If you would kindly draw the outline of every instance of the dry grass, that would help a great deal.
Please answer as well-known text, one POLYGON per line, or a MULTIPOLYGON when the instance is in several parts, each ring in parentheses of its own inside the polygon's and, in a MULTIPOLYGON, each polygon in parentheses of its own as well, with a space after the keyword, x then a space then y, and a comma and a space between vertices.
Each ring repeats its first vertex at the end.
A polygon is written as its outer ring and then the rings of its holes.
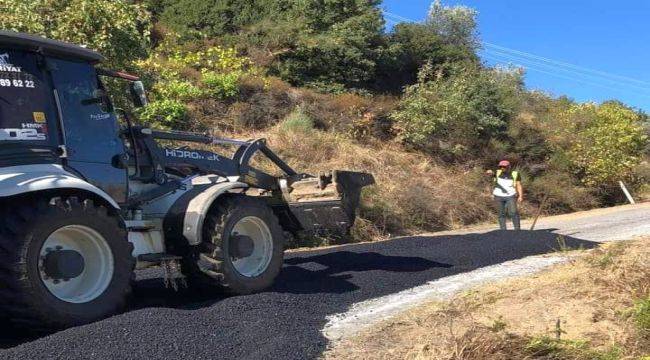
POLYGON ((303 128, 295 130, 287 129, 280 124, 265 134, 270 139, 270 146, 275 150, 295 168, 312 173, 335 169, 345 169, 373 173, 378 185, 365 189, 364 200, 360 214, 362 219, 358 224, 363 227, 363 231, 357 231, 358 235, 370 230, 371 234, 366 237, 381 233, 386 235, 397 232, 449 229, 493 218, 492 203, 485 185, 480 182, 485 180, 477 173, 465 172, 449 166, 436 163, 429 158, 419 154, 405 151, 399 144, 388 142, 375 142, 362 145, 342 134, 312 129, 307 131, 303 128))
POLYGON ((650 331, 644 323, 648 317, 647 311, 650 292, 650 238, 633 242, 609 244, 586 253, 566 264, 535 276, 511 280, 464 294, 449 302, 433 304, 415 309, 351 339, 343 341, 327 352, 325 357, 329 359, 574 359, 640 359, 650 354, 650 331))

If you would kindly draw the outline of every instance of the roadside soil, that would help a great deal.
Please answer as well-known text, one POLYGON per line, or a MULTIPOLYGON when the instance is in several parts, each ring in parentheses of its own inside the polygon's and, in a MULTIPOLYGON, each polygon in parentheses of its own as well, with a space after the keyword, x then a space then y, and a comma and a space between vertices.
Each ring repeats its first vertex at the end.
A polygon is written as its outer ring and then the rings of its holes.
POLYGON ((560 249, 572 259, 541 273, 484 286, 461 294, 449 301, 432 303, 415 308, 362 332, 358 335, 333 344, 324 354, 325 359, 578 359, 650 359, 650 237, 632 241, 608 243, 591 250, 560 249))

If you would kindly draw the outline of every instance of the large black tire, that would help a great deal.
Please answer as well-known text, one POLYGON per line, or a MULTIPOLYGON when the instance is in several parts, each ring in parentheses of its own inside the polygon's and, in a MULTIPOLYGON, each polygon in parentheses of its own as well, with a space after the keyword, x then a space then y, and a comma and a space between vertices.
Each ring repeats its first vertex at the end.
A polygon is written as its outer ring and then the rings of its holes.
POLYGON ((131 290, 131 281, 136 260, 132 257, 133 245, 129 243, 124 225, 117 214, 103 206, 95 204, 92 200, 74 197, 58 198, 27 198, 4 205, 0 220, 0 310, 17 326, 33 331, 49 331, 88 323, 112 315, 122 309, 131 290), (91 301, 75 303, 62 300, 49 291, 41 277, 42 257, 40 253, 43 245, 48 237, 58 229, 71 225, 92 229, 103 237, 113 257, 113 274, 103 292, 91 301))
POLYGON ((284 251, 284 234, 277 218, 269 207, 262 200, 240 195, 227 195, 217 200, 218 204, 206 217, 203 234, 203 242, 186 256, 184 257, 182 269, 190 285, 202 289, 218 287, 227 292, 237 294, 248 294, 261 291, 271 286, 282 268, 284 251), (236 225, 242 218, 253 217, 261 220, 268 228, 272 238, 272 251, 268 265, 263 272, 256 276, 243 276, 234 265, 231 250, 235 240, 231 233, 236 225))

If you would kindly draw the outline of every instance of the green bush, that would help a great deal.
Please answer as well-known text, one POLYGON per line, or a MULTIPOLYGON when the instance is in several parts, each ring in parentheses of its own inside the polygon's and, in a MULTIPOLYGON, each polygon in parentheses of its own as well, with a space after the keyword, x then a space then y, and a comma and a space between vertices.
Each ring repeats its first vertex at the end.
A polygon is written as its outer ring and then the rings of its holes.
POLYGON ((617 181, 630 179, 633 174, 633 170, 641 161, 648 142, 648 138, 642 125, 640 114, 617 102, 607 102, 599 106, 594 104, 583 104, 575 105, 559 115, 557 126, 553 130, 557 152, 565 152, 574 173, 585 185, 601 187, 615 185, 617 181))
POLYGON ((418 83, 407 88, 400 107, 391 115, 400 128, 405 141, 419 148, 435 150, 457 156, 474 153, 492 139, 505 136, 509 121, 516 115, 518 107, 518 97, 522 90, 522 73, 516 70, 485 69, 473 64, 455 65, 434 70, 432 66, 426 66, 422 69, 418 83))
POLYGON ((151 21, 150 16, 143 5, 124 0, 107 1, 103 0, 0 0, 0 29, 24 32, 42 35, 54 39, 85 45, 102 53, 108 58, 109 63, 115 66, 125 67, 129 65, 133 59, 146 56, 149 48, 149 35, 151 27, 151 21))
POLYGON ((163 99, 165 100, 154 101, 148 104, 140 113, 140 119, 145 122, 166 128, 179 129, 186 129, 190 126, 187 122, 187 107, 182 103, 176 100, 163 99))
POLYGON ((203 91, 192 83, 187 81, 172 80, 160 82, 155 84, 152 90, 160 97, 164 99, 185 100, 190 100, 198 98, 203 95, 203 91))
POLYGON ((225 99, 235 97, 239 92, 239 79, 241 76, 240 72, 219 73, 212 71, 203 71, 201 75, 202 77, 201 82, 207 87, 207 91, 210 95, 221 99, 225 99))
POLYGON ((314 122, 312 118, 306 113, 302 107, 298 107, 290 114, 287 117, 280 125, 281 130, 288 132, 294 132, 305 133, 310 131, 314 129, 314 122))

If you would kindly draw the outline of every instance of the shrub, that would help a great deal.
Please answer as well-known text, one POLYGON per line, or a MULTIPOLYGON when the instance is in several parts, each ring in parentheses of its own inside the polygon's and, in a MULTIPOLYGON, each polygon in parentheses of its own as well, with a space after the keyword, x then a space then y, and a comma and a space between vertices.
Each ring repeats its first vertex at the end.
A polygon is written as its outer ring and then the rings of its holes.
POLYGON ((314 123, 312 119, 305 112, 302 107, 297 107, 280 125, 281 130, 286 132, 301 133, 305 133, 309 132, 314 129, 314 123))
POLYGON ((415 85, 408 87, 398 110, 392 115, 400 129, 405 141, 419 148, 435 150, 456 156, 474 153, 491 139, 504 136, 509 122, 516 113, 518 106, 518 96, 522 89, 522 74, 517 70, 483 69, 471 63, 463 66, 457 65, 435 70, 430 66, 426 66, 421 70, 419 82, 415 85))
POLYGON ((124 0, 107 1, 103 0, 0 0, 0 8, 2 15, 0 19, 0 28, 8 30, 25 32, 42 35, 54 39, 85 45, 102 53, 107 57, 109 63, 115 66, 123 67, 128 66, 133 59, 146 56, 148 51, 151 22, 150 16, 143 5, 124 0))
POLYGON ((171 80, 169 81, 160 82, 155 84, 153 90, 159 97, 164 99, 185 100, 190 100, 198 98, 203 95, 203 91, 192 83, 187 81, 171 80))
POLYGON ((220 99, 225 99, 237 96, 239 91, 238 81, 241 75, 241 72, 218 73, 213 71, 203 70, 201 74, 202 76, 202 83, 207 87, 207 91, 210 95, 220 99))
POLYGON ((187 107, 179 101, 174 100, 164 99, 165 100, 154 101, 148 104, 140 113, 140 118, 145 122, 154 124, 165 128, 182 129, 186 129, 190 126, 187 122, 187 107))
POLYGON ((245 130, 252 129, 263 129, 276 124, 284 119, 300 101, 288 91, 287 84, 277 80, 272 80, 265 89, 259 89, 253 92, 240 93, 240 100, 232 104, 227 114, 229 121, 237 127, 245 130))
POLYGON ((576 180, 571 173, 554 170, 550 170, 529 181, 525 180, 525 190, 529 199, 539 204, 544 197, 548 195, 547 202, 545 206, 546 211, 552 213, 561 213, 591 209, 600 205, 598 198, 595 195, 593 190, 576 184, 576 180))
POLYGON ((565 153, 571 163, 573 172, 585 185, 592 186, 605 187, 614 185, 618 180, 625 180, 631 177, 633 168, 642 160, 644 150, 648 143, 648 138, 642 126, 640 115, 632 110, 617 102, 608 102, 601 105, 589 104, 574 105, 567 111, 560 114, 559 126, 554 129, 556 151, 565 153))

